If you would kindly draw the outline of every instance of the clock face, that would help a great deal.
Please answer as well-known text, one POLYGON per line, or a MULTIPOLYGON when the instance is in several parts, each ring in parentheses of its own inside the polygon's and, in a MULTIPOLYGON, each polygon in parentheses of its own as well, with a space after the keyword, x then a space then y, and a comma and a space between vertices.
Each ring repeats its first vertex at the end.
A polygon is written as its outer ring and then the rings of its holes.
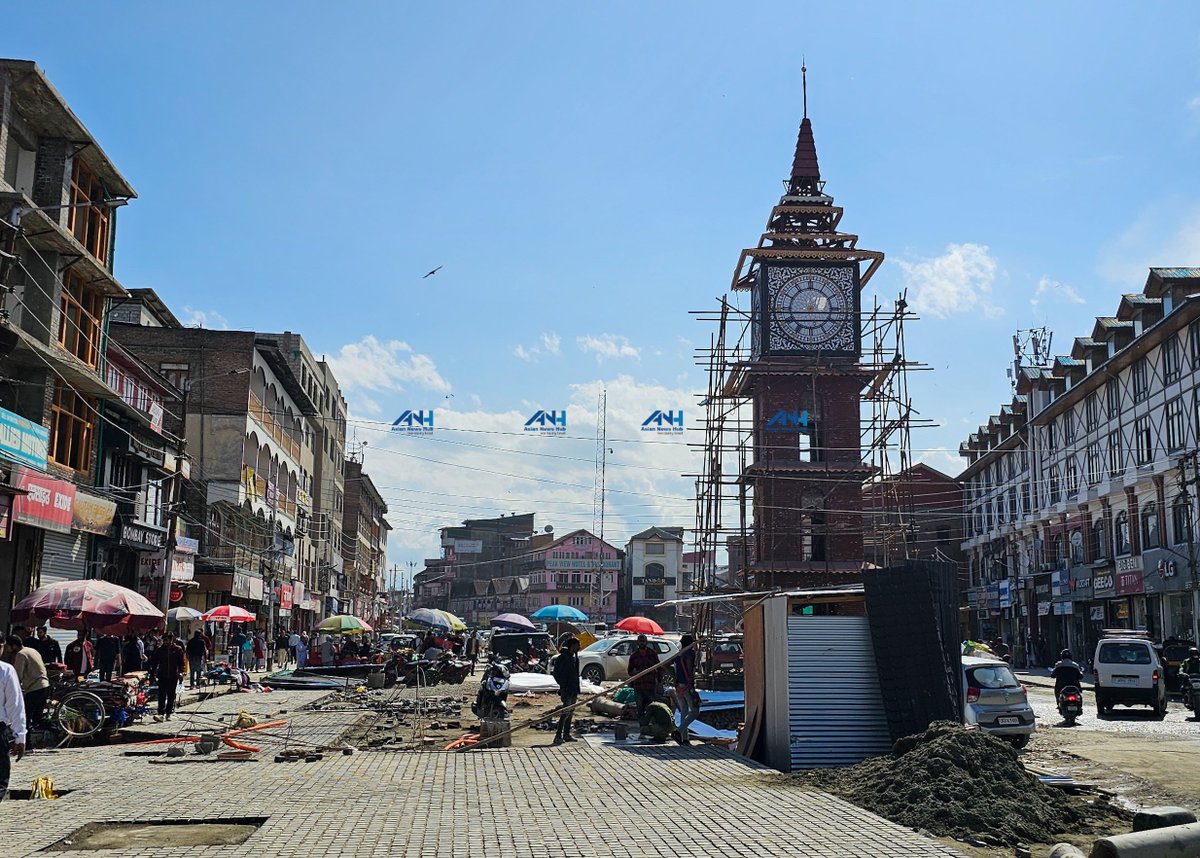
POLYGON ((792 266, 774 265, 765 267, 768 349, 777 352, 817 352, 858 354, 857 299, 858 295, 855 270, 847 266, 792 266))

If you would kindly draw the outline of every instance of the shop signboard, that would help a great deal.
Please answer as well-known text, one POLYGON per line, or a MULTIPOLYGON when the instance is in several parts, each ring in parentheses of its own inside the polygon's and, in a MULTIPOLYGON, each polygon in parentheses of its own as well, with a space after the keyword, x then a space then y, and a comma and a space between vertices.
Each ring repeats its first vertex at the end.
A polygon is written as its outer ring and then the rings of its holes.
POLYGON ((246 599, 250 599, 250 585, 251 577, 242 571, 234 570, 231 591, 232 596, 246 599))
POLYGON ((1143 571, 1139 568, 1133 571, 1121 571, 1116 574, 1115 591, 1117 596, 1135 595, 1143 592, 1143 571))
POLYGON ((0 407, 0 455, 20 464, 28 465, 43 471, 47 466, 48 442, 48 428, 0 407))
POLYGON ((1093 598, 1097 599, 1110 598, 1116 595, 1115 575, 1111 572, 1093 573, 1092 580, 1093 598))
POLYGON ((1048 601, 1039 601, 1037 604, 1037 614, 1039 617, 1049 615, 1051 611, 1051 603, 1048 601))
POLYGON ((172 560, 171 577, 172 581, 189 581, 194 580, 195 575, 194 568, 194 554, 177 552, 172 555, 172 560))
POLYGON ((7 540, 10 536, 11 521, 12 501, 12 495, 4 494, 0 496, 0 540, 7 540))
POLYGON ((72 515, 72 529, 79 531, 104 536, 110 535, 117 508, 115 502, 81 491, 76 491, 72 515))
POLYGON ((483 550, 483 540, 453 539, 453 547, 456 554, 480 554, 483 550))
POLYGON ((1141 571, 1142 567, 1141 556, 1131 556, 1117 559, 1115 564, 1116 572, 1120 573, 1136 571, 1141 571))
POLYGON ((15 523, 26 524, 46 530, 66 534, 70 534, 73 517, 73 510, 76 488, 73 483, 55 479, 26 467, 21 467, 17 474, 15 487, 25 493, 16 495, 13 506, 13 519, 15 523))
POLYGON ((1065 569, 1056 570, 1051 573, 1051 595, 1057 597, 1065 596, 1069 595, 1071 587, 1070 571, 1065 569))
POLYGON ((1011 579, 1003 579, 998 582, 998 596, 1000 608, 1011 608, 1013 603, 1013 596, 1012 592, 1013 588, 1011 579))
POLYGON ((1188 561, 1185 555, 1165 549, 1153 549, 1143 554, 1143 585, 1145 594, 1176 592, 1185 590, 1190 580, 1188 573, 1188 561))
POLYGON ((1059 602, 1053 604, 1054 614, 1057 615, 1072 615, 1074 612, 1073 608, 1074 604, 1073 602, 1059 602))
POLYGON ((199 550, 199 540, 184 536, 176 536, 176 552, 184 554, 196 554, 199 550))
POLYGON ((1070 588, 1072 601, 1090 601, 1093 597, 1093 575, 1091 567, 1079 566, 1071 569, 1070 588))
POLYGON ((1091 621, 1098 622, 1104 622, 1104 610, 1103 606, 1095 606, 1090 609, 1090 614, 1089 614, 1091 621))
POLYGON ((293 589, 291 585, 281 585, 279 588, 279 605, 281 610, 290 610, 293 605, 293 589))
POLYGON ((132 523, 125 523, 121 525, 120 536, 122 542, 138 549, 156 551, 163 549, 166 543, 166 535, 165 531, 156 530, 140 524, 132 523))

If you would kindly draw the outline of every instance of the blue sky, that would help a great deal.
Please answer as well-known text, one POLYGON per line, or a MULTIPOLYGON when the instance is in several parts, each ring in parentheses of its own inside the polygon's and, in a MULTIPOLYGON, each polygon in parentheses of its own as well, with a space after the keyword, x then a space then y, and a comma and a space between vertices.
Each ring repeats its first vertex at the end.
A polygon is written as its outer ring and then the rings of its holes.
POLYGON ((916 407, 941 426, 913 434, 919 457, 953 471, 957 444, 1009 394, 1004 372, 1015 328, 1048 324, 1063 351, 1125 292, 1141 289, 1147 265, 1200 265, 1197 141, 1200 134, 1200 11, 1187 4, 1162 4, 1153 14, 1121 4, 1065 3, 1037 11, 958 4, 455 4, 452 11, 404 3, 98 4, 46 2, 6 11, 1 53, 37 61, 141 194, 120 216, 117 274, 128 287, 154 287, 183 319, 212 326, 301 331, 315 351, 335 357, 372 473, 393 508, 392 560, 401 563, 437 553, 432 528, 470 516, 532 509, 559 530, 592 524, 594 394, 608 387, 613 444, 607 535, 617 542, 650 523, 691 525, 688 436, 641 443, 638 428, 649 408, 693 408, 704 381, 690 354, 710 333, 687 310, 708 308, 727 287, 740 249, 756 241, 790 164, 800 109, 800 57, 808 58, 809 106, 827 189, 847 211, 843 226, 889 256, 871 287, 887 297, 906 287, 923 318, 909 327, 908 354, 935 367, 912 383, 916 407), (381 430, 404 408, 441 407, 434 439, 397 438, 381 430), (568 439, 521 438, 521 424, 533 409, 571 408, 568 439))

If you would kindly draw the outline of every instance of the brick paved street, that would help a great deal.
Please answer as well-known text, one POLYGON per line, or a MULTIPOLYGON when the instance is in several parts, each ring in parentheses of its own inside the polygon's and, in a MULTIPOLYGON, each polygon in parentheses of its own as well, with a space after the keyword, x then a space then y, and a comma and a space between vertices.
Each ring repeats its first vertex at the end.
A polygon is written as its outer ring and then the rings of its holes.
MULTIPOLYGON (((792 789, 779 775, 750 767, 732 754, 718 749, 604 745, 592 741, 563 746, 474 752, 469 754, 370 752, 328 755, 316 763, 273 763, 286 731, 277 736, 247 735, 264 749, 261 762, 151 764, 148 758, 122 756, 128 746, 74 749, 34 755, 15 767, 13 788, 26 788, 35 775, 51 775, 59 788, 75 791, 55 802, 5 802, 0 805, 0 838, 5 856, 34 855, 86 822, 266 817, 266 823, 242 845, 57 853, 62 855, 251 856, 465 856, 707 856, 711 855, 874 856, 948 856, 956 853, 829 796, 792 789), (571 794, 569 822, 562 824, 556 796, 571 794)), ((234 715, 240 707, 263 719, 287 709, 291 741, 328 742, 365 712, 297 712, 318 694, 290 692, 270 695, 231 695, 192 706, 207 719, 234 715)), ((188 729, 186 716, 170 723, 171 729, 188 729)))

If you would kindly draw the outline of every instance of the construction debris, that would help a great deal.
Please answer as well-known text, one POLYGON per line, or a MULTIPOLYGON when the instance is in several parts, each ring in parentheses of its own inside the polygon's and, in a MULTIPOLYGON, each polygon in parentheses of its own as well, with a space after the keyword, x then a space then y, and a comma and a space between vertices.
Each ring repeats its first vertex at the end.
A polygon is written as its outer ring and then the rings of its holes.
POLYGON ((1051 842, 1062 832, 1103 833, 1128 820, 1130 816, 1103 797, 1088 799, 1066 795, 1045 785, 1024 769, 1014 749, 1004 741, 979 730, 970 730, 948 722, 938 722, 922 733, 896 741, 891 754, 842 769, 813 770, 794 776, 801 782, 835 794, 899 824, 945 836, 992 845, 1051 842))

